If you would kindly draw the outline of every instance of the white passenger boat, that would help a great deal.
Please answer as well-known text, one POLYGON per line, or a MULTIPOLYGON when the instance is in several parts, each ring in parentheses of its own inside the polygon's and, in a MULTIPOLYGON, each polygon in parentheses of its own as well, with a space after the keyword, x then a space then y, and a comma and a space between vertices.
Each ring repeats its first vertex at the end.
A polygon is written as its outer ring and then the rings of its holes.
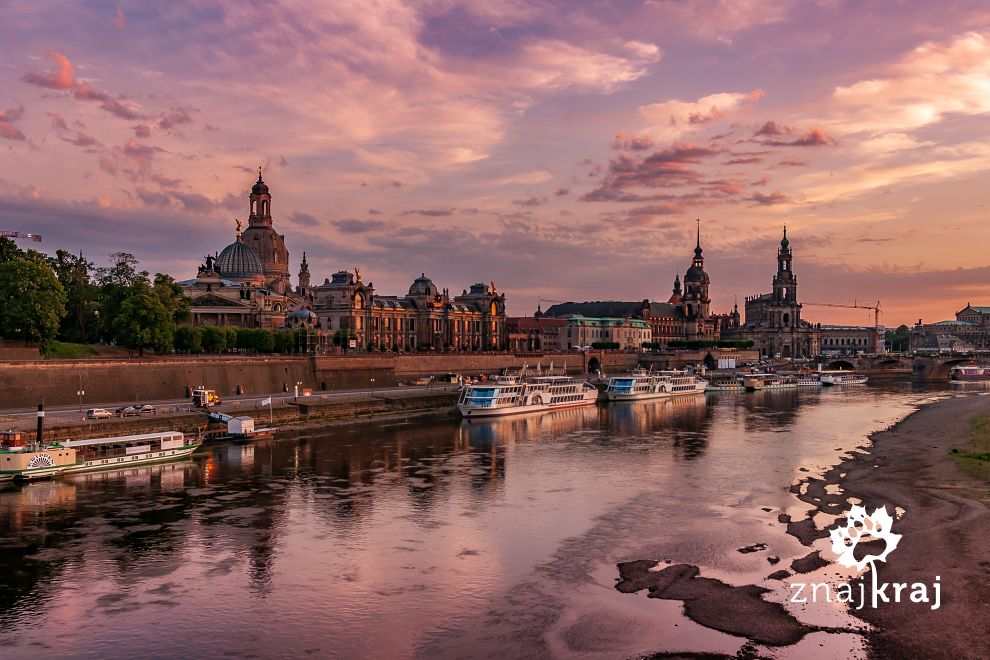
POLYGON ((62 473, 67 474, 120 468, 150 463, 177 460, 187 457, 200 447, 201 438, 188 438, 180 431, 165 431, 163 432, 83 440, 68 440, 62 444, 75 451, 77 455, 75 464, 63 468, 62 473))
POLYGON ((825 371, 819 372, 820 376, 821 384, 827 386, 865 384, 869 379, 866 375, 844 370, 839 370, 835 371, 825 371))
POLYGON ((704 393, 707 382, 691 374, 681 371, 649 371, 642 369, 638 369, 628 374, 609 378, 605 398, 610 401, 624 401, 660 398, 682 395, 704 393))
POLYGON ((12 446, 0 448, 0 482, 29 480, 49 478, 76 464, 76 451, 56 442, 46 445, 12 446))
POLYGON ((594 404, 598 397, 598 390, 589 384, 565 375, 548 375, 526 376, 524 371, 517 374, 506 373, 486 382, 463 386, 457 407, 462 416, 471 418, 488 417, 554 410, 594 404))
POLYGON ((799 388, 819 387, 822 385, 818 372, 811 372, 805 371, 803 372, 792 372, 784 373, 778 372, 778 375, 794 381, 799 388))
POLYGON ((774 390, 785 389, 794 389, 798 386, 795 378, 787 376, 781 376, 774 374, 754 374, 744 378, 744 386, 747 391, 774 390))
POLYGON ((721 373, 717 374, 711 374, 708 379, 708 383, 705 387, 705 391, 720 392, 742 392, 746 389, 743 384, 743 378, 735 373, 721 373))

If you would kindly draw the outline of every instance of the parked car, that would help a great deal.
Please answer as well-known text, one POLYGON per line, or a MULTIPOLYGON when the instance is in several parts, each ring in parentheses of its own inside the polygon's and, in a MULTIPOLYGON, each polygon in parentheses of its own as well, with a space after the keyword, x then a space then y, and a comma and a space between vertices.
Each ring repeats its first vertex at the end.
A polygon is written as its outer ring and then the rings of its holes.
POLYGON ((150 404, 135 404, 133 407, 138 410, 139 414, 146 415, 152 415, 156 413, 156 407, 150 404))
POLYGON ((121 417, 137 416, 141 413, 133 406, 127 406, 125 407, 116 408, 115 415, 121 417))
POLYGON ((108 419, 112 417, 112 413, 106 409, 99 408, 95 409, 88 409, 86 413, 86 418, 91 420, 102 419, 108 419))

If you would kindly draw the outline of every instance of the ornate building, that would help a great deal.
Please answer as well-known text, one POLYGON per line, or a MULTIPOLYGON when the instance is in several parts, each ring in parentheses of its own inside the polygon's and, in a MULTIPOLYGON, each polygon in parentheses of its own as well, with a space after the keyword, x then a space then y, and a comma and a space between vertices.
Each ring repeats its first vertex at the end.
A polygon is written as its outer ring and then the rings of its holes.
POLYGON ((458 296, 452 297, 447 289, 440 291, 425 274, 415 279, 405 296, 384 296, 376 294, 373 283, 363 283, 359 269, 353 272, 339 271, 321 285, 310 289, 313 300, 312 309, 316 315, 318 327, 337 336, 348 346, 353 339, 353 348, 376 350, 453 350, 457 351, 502 350, 507 347, 507 336, 504 294, 499 294, 494 285, 475 284, 458 296))
MULTIPOLYGON (((186 295, 191 299, 191 324, 196 325, 213 325, 275 329, 287 325, 287 315, 306 304, 306 293, 293 293, 289 284, 288 255, 283 236, 274 231, 271 213, 271 196, 259 170, 259 176, 249 195, 249 227, 242 233, 242 222, 236 221, 236 240, 214 256, 207 255, 195 278, 180 282, 186 295)), ((308 267, 304 258, 300 276, 305 272, 308 287, 308 267)))
POLYGON ((372 283, 363 283, 359 270, 336 272, 321 285, 312 286, 306 252, 299 266, 298 284, 293 291, 289 277, 289 254, 283 237, 273 227, 270 190, 260 174, 249 195, 249 226, 242 234, 238 220, 235 241, 213 256, 207 256, 196 277, 179 283, 191 301, 191 324, 275 329, 284 327, 315 329, 319 337, 313 348, 335 345, 361 350, 503 350, 507 345, 504 294, 499 294, 494 285, 476 284, 454 297, 446 289, 441 292, 425 274, 415 280, 405 296, 377 296, 372 283))
POLYGON ((772 292, 748 297, 745 301, 745 323, 730 333, 735 338, 752 340, 763 357, 776 357, 807 358, 820 354, 820 328, 801 319, 801 304, 797 302, 797 281, 792 268, 793 263, 791 250, 785 227, 784 234, 777 252, 778 269, 772 280, 772 292))
POLYGON ((287 313, 302 302, 299 297, 276 292, 268 288, 263 265, 256 253, 244 243, 240 221, 237 221, 236 240, 215 255, 206 255, 204 264, 200 266, 196 278, 180 282, 185 295, 190 298, 191 324, 275 329, 284 326, 287 313))
MULTIPOLYGON (((713 315, 710 310, 710 278, 704 268, 703 250, 700 244, 700 222, 691 266, 685 272, 683 292, 679 275, 675 277, 672 293, 666 302, 655 302, 648 299, 633 302, 617 301, 603 301, 576 303, 570 302, 553 305, 545 312, 545 316, 557 318, 574 315, 597 318, 631 318, 646 321, 651 326, 651 341, 664 346, 672 340, 719 339, 724 328, 733 329, 733 314, 713 315)), ((738 326, 738 310, 734 314, 735 326, 738 326)))
POLYGON ((261 261, 266 287, 279 294, 292 293, 289 281, 289 254, 283 236, 274 231, 271 213, 271 197, 268 186, 263 180, 259 167, 259 176, 250 193, 250 214, 248 220, 248 227, 243 236, 244 243, 251 248, 261 261))

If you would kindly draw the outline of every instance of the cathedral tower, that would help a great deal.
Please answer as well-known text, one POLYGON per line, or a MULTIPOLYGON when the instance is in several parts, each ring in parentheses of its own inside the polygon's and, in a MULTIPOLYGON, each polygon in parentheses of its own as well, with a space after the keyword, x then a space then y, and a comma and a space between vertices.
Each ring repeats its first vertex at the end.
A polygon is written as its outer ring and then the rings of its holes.
POLYGON ((797 301, 797 280, 792 269, 792 254, 785 226, 777 257, 778 269, 773 279, 772 302, 779 310, 779 316, 776 320, 778 325, 784 327, 791 327, 799 325, 801 305, 797 301))
POLYGON ((310 288, 311 278, 305 251, 303 255, 298 276, 297 293, 302 296, 306 296, 309 292, 310 288))
POLYGON ((273 222, 271 214, 271 197, 268 186, 263 180, 259 167, 259 176, 250 193, 250 212, 247 229, 243 234, 243 242, 254 251, 262 262, 266 286, 277 293, 284 294, 290 292, 288 260, 289 254, 284 241, 284 236, 277 233, 273 228, 273 222))
POLYGON ((710 279, 704 268, 704 260, 700 243, 700 220, 698 224, 696 245, 691 267, 687 270, 684 280, 684 289, 683 300, 686 317, 704 319, 710 316, 710 304, 709 291, 710 279))

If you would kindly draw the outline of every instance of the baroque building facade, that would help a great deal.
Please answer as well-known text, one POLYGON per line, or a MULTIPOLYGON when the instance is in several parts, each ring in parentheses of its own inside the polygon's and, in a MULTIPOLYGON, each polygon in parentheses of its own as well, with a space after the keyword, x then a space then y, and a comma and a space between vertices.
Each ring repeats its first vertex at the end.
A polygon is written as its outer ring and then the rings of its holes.
POLYGON ((745 301, 745 323, 725 334, 731 338, 751 340, 762 357, 809 358, 821 354, 821 328, 801 318, 802 305, 798 302, 797 293, 798 282, 793 270, 793 256, 785 226, 783 237, 777 252, 777 271, 772 280, 772 290, 768 293, 747 297, 745 301))
POLYGON ((685 273, 682 287, 679 275, 675 276, 672 293, 665 303, 646 299, 639 301, 606 301, 557 303, 544 312, 537 313, 547 317, 562 318, 573 315, 595 318, 607 318, 616 319, 627 318, 645 321, 650 327, 650 341, 662 347, 675 340, 708 340, 719 339, 724 331, 736 328, 739 324, 738 308, 729 314, 711 314, 710 277, 704 267, 703 250, 700 243, 700 222, 696 237, 696 245, 690 266, 685 273))
POLYGON ((503 350, 508 346, 504 294, 499 294, 494 284, 475 283, 459 295, 452 297, 448 289, 439 290, 425 273, 415 279, 404 296, 379 295, 371 282, 363 283, 359 268, 352 272, 344 270, 336 272, 321 285, 311 288, 312 310, 316 317, 317 326, 339 338, 349 348, 385 351, 480 351, 503 350))
POLYGON ((235 241, 213 255, 207 255, 195 278, 179 282, 190 301, 191 324, 273 329, 286 326, 289 315, 305 304, 305 297, 293 292, 289 286, 288 265, 289 254, 283 236, 274 231, 271 213, 271 197, 269 189, 260 174, 249 195, 249 217, 247 230, 242 232, 242 221, 236 221, 235 241))
POLYGON ((242 223, 237 221, 235 241, 213 255, 207 255, 195 278, 179 282, 190 301, 191 324, 273 329, 314 329, 316 340, 311 346, 327 349, 337 345, 344 350, 440 350, 477 351, 504 350, 507 345, 505 295, 498 292, 494 284, 475 283, 456 296, 445 289, 441 292, 425 274, 414 280, 405 296, 377 295, 372 283, 363 283, 359 269, 339 271, 314 287, 306 252, 302 255, 296 288, 292 289, 289 273, 289 255, 284 236, 275 230, 271 211, 272 193, 260 174, 250 191, 248 226, 242 233, 242 223))

